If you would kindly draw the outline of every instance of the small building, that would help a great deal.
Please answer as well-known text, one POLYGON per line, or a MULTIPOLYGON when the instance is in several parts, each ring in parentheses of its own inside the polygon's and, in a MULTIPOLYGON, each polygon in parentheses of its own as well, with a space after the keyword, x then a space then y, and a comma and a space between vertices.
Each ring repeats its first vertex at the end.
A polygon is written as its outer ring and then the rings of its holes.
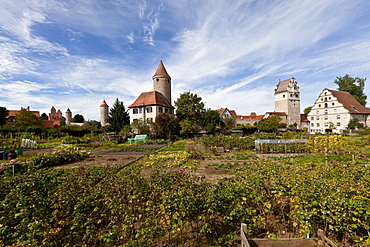
POLYGON ((329 131, 336 133, 342 133, 347 127, 350 120, 356 118, 365 126, 370 127, 370 109, 365 107, 358 102, 351 94, 347 92, 339 91, 332 90, 325 88, 320 94, 318 98, 315 102, 310 111, 307 115, 307 117, 310 122, 309 131, 311 134, 320 133, 325 133, 329 131))
POLYGON ((130 116, 130 123, 137 121, 154 121, 157 116, 162 113, 166 113, 170 115, 174 115, 174 108, 171 104, 171 78, 168 74, 164 66, 161 60, 156 71, 152 78, 153 81, 154 91, 146 92, 141 93, 139 97, 129 106, 130 116))

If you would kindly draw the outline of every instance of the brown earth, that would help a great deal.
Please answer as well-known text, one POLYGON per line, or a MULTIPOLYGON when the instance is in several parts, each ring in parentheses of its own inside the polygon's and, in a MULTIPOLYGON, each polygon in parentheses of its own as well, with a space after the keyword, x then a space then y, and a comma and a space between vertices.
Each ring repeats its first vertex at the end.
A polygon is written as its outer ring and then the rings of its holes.
MULTIPOLYGON (((64 168, 72 168, 81 167, 88 168, 102 166, 125 166, 141 158, 145 155, 151 151, 139 152, 134 151, 128 152, 119 152, 120 148, 112 148, 108 149, 93 149, 88 151, 91 152, 90 157, 85 159, 86 160, 66 163, 53 167, 57 169, 64 168)), ((51 151, 51 149, 41 149, 37 150, 24 151, 24 156, 30 156, 39 153, 43 153, 51 151)), ((144 148, 159 149, 165 145, 156 145, 140 145, 133 148, 144 148)))

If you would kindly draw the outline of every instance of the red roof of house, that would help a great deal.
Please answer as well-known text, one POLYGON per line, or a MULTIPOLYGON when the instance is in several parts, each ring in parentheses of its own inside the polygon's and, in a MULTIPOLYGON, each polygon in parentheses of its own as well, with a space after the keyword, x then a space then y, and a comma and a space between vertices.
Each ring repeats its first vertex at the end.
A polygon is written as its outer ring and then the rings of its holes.
POLYGON ((155 73, 154 76, 159 75, 164 75, 169 76, 163 64, 162 60, 161 60, 155 73))
POLYGON ((284 117, 288 116, 286 112, 267 112, 265 113, 269 115, 268 118, 270 118, 274 116, 280 116, 284 117))
POLYGON ((301 122, 309 122, 308 117, 307 119, 307 114, 300 114, 301 122))
MULTIPOLYGON (((15 117, 18 113, 19 115, 20 110, 9 110, 8 113, 9 111, 7 118, 11 117, 15 117)), ((29 111, 31 112, 38 117, 40 117, 40 115, 39 111, 29 111)))
POLYGON ((108 106, 105 100, 103 100, 102 104, 99 106, 102 107, 108 106))
POLYGON ((221 117, 224 112, 227 108, 221 108, 216 110, 218 113, 220 117, 221 117))
POLYGON ((342 91, 338 91, 326 89, 329 91, 333 94, 333 96, 337 98, 338 102, 339 102, 350 112, 348 113, 352 113, 357 114, 355 113, 362 114, 370 114, 370 109, 365 107, 358 102, 350 93, 342 91))
POLYGON ((158 105, 170 108, 174 108, 164 96, 160 93, 156 91, 153 91, 149 92, 144 92, 136 99, 134 103, 129 106, 129 108, 137 107, 154 105, 158 105))
POLYGON ((59 120, 41 120, 41 125, 45 128, 53 128, 60 127, 61 123, 61 121, 59 120))

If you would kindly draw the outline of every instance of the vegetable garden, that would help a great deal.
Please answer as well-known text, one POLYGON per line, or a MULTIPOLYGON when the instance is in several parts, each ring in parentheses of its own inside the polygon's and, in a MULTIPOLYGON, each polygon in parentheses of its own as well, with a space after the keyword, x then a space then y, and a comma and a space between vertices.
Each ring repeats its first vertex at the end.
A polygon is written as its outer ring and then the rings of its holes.
MULTIPOLYGON (((350 246, 370 246, 370 154, 366 145, 349 146, 346 138, 322 136, 307 142, 307 153, 275 154, 257 154, 248 147, 254 144, 253 137, 205 137, 195 141, 181 140, 158 150, 149 150, 150 154, 128 166, 61 169, 52 168, 58 163, 86 158, 90 155, 88 150, 71 148, 67 150, 57 148, 39 156, 21 158, 1 164, 0 195, 0 244, 4 246, 236 246, 240 244, 239 231, 240 223, 246 223, 249 236, 261 238, 292 237, 314 237, 318 229, 323 229, 326 235, 338 244, 350 246), (238 152, 215 153, 213 146, 222 146, 226 149, 238 148, 238 152), (13 177, 10 168, 16 162, 20 168, 13 177)), ((104 145, 132 151, 136 146, 125 144, 104 145)), ((103 148, 97 144, 91 148, 103 148)))

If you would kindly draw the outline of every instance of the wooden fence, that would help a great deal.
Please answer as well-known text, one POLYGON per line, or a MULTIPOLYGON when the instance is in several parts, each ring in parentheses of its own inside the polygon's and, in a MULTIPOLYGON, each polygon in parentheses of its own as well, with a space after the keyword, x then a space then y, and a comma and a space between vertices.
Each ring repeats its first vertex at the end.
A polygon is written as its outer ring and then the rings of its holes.
POLYGON ((244 247, 336 247, 338 246, 325 236, 323 230, 318 230, 317 234, 318 238, 309 238, 305 239, 291 238, 264 239, 258 238, 248 239, 246 233, 247 228, 246 224, 242 223, 241 226, 241 246, 244 247))

